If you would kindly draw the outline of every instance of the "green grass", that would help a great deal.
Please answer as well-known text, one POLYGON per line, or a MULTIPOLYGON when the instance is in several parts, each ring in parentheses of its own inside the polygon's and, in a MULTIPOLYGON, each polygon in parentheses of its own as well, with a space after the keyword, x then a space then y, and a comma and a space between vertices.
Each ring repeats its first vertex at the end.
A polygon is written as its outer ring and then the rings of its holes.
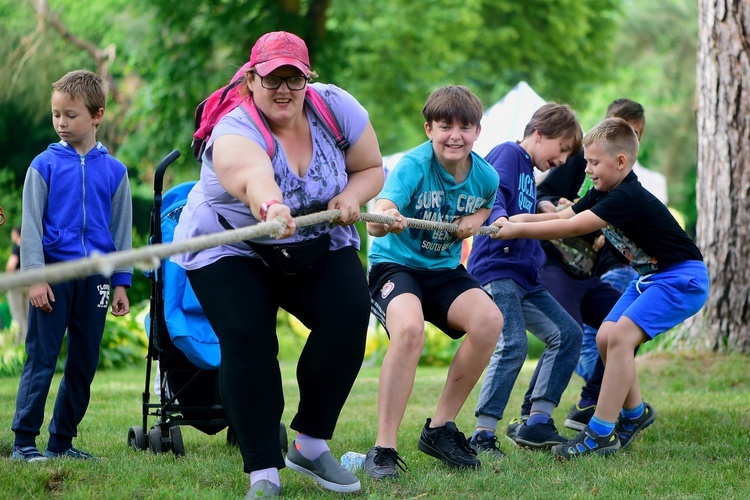
MULTIPOLYGON (((410 469, 397 480, 374 482, 361 473, 362 491, 354 496, 377 498, 645 498, 750 498, 750 357, 649 354, 637 358, 643 394, 658 410, 657 422, 640 436, 628 450, 607 458, 592 457, 570 462, 556 462, 549 454, 516 449, 507 439, 500 440, 508 459, 500 461, 486 459, 480 471, 454 471, 417 451, 416 441, 426 417, 431 417, 446 374, 446 368, 419 368, 416 385, 399 435, 400 450, 410 469)), ((136 451, 127 446, 127 429, 141 423, 140 402, 144 384, 145 366, 128 370, 99 372, 93 386, 92 401, 74 445, 107 459, 91 463, 62 459, 33 465, 10 460, 13 435, 10 430, 18 378, 0 378, 0 498, 45 498, 53 495, 68 498, 240 498, 246 493, 249 483, 238 450, 225 444, 225 431, 210 437, 191 427, 182 428, 186 457, 136 451)), ((337 432, 330 444, 335 456, 350 450, 364 452, 372 445, 376 432, 377 368, 364 368, 342 413, 337 432)), ((330 498, 338 496, 322 489, 309 479, 285 468, 281 473, 284 496, 291 498, 330 498)), ((554 417, 562 433, 572 437, 574 433, 561 427, 568 409, 575 401, 582 382, 575 374, 554 417)), ((283 363, 287 404, 283 421, 290 423, 298 399, 292 363, 283 363)), ((517 412, 534 365, 525 365, 500 430, 517 412)), ((469 435, 474 423, 473 411, 478 392, 476 387, 457 420, 459 428, 469 435)), ((59 377, 54 378, 46 420, 38 444, 43 448, 47 441, 46 427, 59 377)))

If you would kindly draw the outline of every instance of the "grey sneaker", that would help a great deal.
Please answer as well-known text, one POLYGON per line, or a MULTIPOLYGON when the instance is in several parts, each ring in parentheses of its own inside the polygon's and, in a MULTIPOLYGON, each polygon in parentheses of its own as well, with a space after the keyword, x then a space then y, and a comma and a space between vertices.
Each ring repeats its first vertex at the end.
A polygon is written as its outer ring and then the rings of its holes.
POLYGON ((375 446, 368 451, 365 457, 363 468, 373 479, 377 479, 394 478, 398 477, 398 467, 403 471, 408 470, 405 461, 401 458, 396 450, 392 448, 384 448, 379 446, 375 446))
POLYGON ((620 416, 616 422, 615 431, 619 438, 622 450, 629 447, 635 437, 638 433, 652 424, 656 418, 656 410, 648 403, 644 403, 644 413, 636 419, 628 419, 620 416))
POLYGON ((249 500, 259 498, 264 498, 277 497, 281 496, 281 487, 276 485, 270 481, 266 480, 260 480, 253 484, 245 496, 245 500, 249 500))
POLYGON ((79 460, 100 460, 99 458, 95 457, 89 453, 79 450, 73 447, 71 447, 66 450, 62 452, 54 452, 47 449, 44 454, 44 457, 51 458, 60 458, 62 457, 71 458, 79 460))
POLYGON ((571 408, 564 423, 565 428, 581 431, 588 425, 596 410, 596 405, 592 405, 584 408, 581 408, 576 402, 571 408))
POLYGON ((497 458, 504 458, 507 456, 498 448, 498 438, 494 434, 490 435, 487 431, 483 430, 475 433, 469 440, 469 445, 478 453, 486 453, 497 458))
POLYGON ((521 418, 514 418, 509 424, 506 431, 506 437, 515 443, 515 441, 518 429, 521 426, 525 423, 529 416, 527 415, 521 415, 521 418))
POLYGON ((335 492, 344 493, 355 492, 361 490, 361 484, 357 476, 342 466, 339 461, 334 458, 330 451, 324 452, 320 457, 315 460, 310 460, 304 457, 296 448, 296 442, 293 442, 288 451, 285 460, 287 466, 296 471, 311 477, 322 486, 327 489, 335 492))
POLYGON ((49 459, 40 453, 38 449, 34 446, 14 446, 11 458, 15 460, 30 462, 35 462, 46 461, 49 459))

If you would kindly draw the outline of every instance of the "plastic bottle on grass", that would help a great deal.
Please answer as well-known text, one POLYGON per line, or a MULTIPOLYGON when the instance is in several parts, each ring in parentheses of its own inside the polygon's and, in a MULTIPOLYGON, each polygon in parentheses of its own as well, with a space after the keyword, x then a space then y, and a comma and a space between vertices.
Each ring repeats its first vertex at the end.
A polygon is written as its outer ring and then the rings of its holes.
POLYGON ((343 466, 350 471, 354 472, 362 468, 363 464, 365 460, 365 455, 357 452, 350 451, 341 456, 340 461, 343 466))

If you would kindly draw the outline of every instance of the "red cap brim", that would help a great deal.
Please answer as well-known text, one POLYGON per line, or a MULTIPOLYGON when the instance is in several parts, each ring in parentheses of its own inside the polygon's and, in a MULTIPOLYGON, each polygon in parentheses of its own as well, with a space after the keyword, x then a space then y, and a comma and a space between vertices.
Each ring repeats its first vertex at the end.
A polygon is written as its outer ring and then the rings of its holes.
POLYGON ((262 77, 266 76, 276 69, 283 66, 292 66, 298 69, 307 77, 309 73, 309 67, 302 62, 294 58, 286 57, 278 57, 265 62, 256 64, 254 68, 257 74, 262 77))

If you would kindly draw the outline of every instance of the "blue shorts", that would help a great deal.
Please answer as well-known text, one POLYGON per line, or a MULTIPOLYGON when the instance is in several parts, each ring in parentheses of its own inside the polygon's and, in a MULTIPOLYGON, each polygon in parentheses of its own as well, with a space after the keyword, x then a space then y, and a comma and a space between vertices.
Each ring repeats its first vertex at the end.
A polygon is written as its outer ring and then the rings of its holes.
POLYGON ((707 300, 709 288, 709 279, 706 266, 702 261, 693 260, 674 264, 665 269, 632 281, 604 321, 616 322, 624 315, 633 321, 652 339, 658 335, 667 331, 698 312, 707 300))
POLYGON ((371 298, 371 311, 384 327, 386 327, 386 314, 388 305, 392 299, 403 293, 411 293, 419 299, 422 305, 424 319, 437 327, 453 339, 460 339, 466 332, 449 328, 447 318, 448 310, 457 297, 469 289, 476 288, 484 291, 478 281, 461 265, 454 269, 428 270, 420 270, 393 263, 379 263, 372 266, 369 275, 369 286, 371 298))

